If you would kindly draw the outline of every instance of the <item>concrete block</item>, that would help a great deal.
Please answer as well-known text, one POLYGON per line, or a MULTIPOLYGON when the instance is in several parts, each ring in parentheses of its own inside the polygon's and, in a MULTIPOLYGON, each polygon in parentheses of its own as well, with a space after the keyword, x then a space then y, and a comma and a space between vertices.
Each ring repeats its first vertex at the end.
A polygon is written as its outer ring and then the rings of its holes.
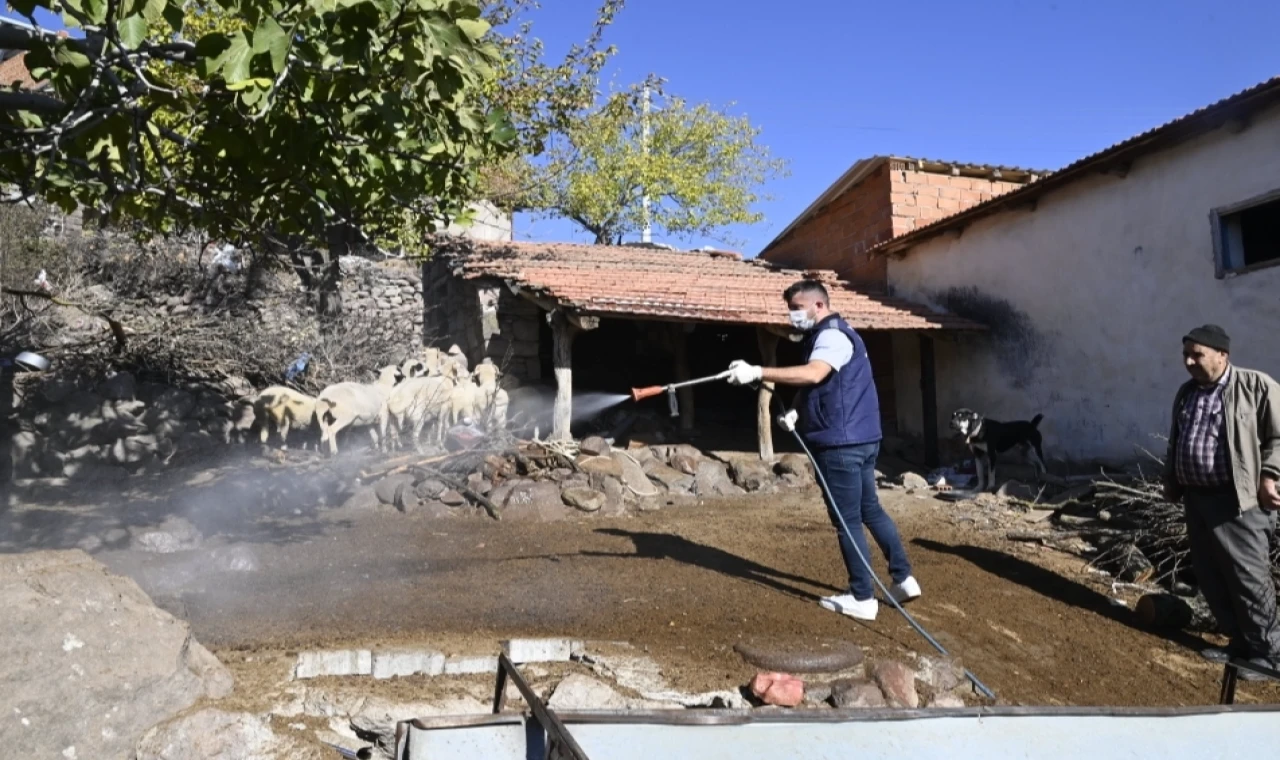
POLYGON ((443 674, 450 675, 481 674, 496 673, 498 669, 497 656, 454 656, 446 659, 444 663, 443 674))
POLYGON ((519 639, 507 640, 502 642, 503 651, 513 663, 556 662, 565 662, 570 660, 576 648, 581 649, 581 643, 570 639, 544 638, 546 639, 519 639))
POLYGON ((372 652, 368 650, 338 650, 334 651, 309 651, 299 653, 294 674, 294 679, 304 679, 325 676, 337 676, 370 675, 372 671, 372 652))
POLYGON ((396 650, 374 652, 372 660, 372 674, 375 679, 380 679, 421 674, 431 676, 439 675, 444 672, 445 658, 442 653, 426 650, 396 650))

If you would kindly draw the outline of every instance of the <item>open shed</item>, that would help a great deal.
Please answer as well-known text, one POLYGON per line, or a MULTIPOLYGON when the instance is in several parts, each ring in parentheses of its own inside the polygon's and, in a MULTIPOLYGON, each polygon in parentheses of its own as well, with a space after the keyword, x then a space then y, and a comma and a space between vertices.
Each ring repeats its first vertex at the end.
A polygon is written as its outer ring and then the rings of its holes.
MULTIPOLYGON (((733 357, 770 364, 799 360, 781 293, 792 283, 803 278, 820 280, 831 293, 832 307, 865 336, 874 367, 877 351, 890 351, 892 333, 917 332, 923 357, 932 355, 933 337, 941 332, 981 330, 981 325, 889 296, 859 291, 828 270, 801 271, 718 251, 679 251, 653 247, 481 241, 440 237, 423 272, 428 340, 439 345, 458 344, 473 363, 488 357, 525 383, 554 377, 556 397, 552 436, 570 438, 575 375, 609 373, 630 358, 636 366, 624 368, 635 385, 645 385, 644 371, 655 371, 654 362, 645 360, 645 346, 658 344, 670 361, 657 368, 658 383, 677 382, 704 374, 708 360, 717 362, 711 372, 722 371, 733 357), (709 332, 720 338, 716 340, 696 340, 709 332)), ((774 389, 767 384, 757 392, 755 425, 760 457, 773 459, 770 405, 774 389)), ((921 361, 923 407, 937 419, 933 364, 921 361)), ((698 410, 693 389, 683 389, 680 396, 681 428, 693 428, 698 410)), ((878 384, 887 426, 894 425, 892 376, 878 384)), ((925 439, 926 458, 936 459, 937 435, 925 439)))

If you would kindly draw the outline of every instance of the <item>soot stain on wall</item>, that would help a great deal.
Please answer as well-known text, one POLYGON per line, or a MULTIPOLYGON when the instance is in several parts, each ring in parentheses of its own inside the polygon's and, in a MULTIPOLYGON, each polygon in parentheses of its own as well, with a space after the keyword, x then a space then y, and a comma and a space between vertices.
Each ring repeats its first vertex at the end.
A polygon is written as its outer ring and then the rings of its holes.
POLYGON ((931 299, 939 306, 952 314, 985 325, 989 331, 987 339, 1003 372, 1009 377, 1014 388, 1022 389, 1029 385, 1041 361, 1046 340, 1044 335, 1036 329, 1030 316, 1019 310, 1006 300, 983 293, 973 286, 953 287, 934 294, 931 299))

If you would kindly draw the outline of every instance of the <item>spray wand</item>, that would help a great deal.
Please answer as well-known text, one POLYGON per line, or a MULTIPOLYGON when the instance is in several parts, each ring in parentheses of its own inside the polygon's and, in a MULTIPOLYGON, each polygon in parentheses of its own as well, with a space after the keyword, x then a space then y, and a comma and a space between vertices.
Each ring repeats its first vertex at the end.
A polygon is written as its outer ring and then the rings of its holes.
POLYGON ((731 371, 725 371, 716 375, 671 384, 632 389, 631 395, 633 401, 637 402, 644 399, 660 395, 665 392, 668 397, 668 402, 672 418, 679 416, 679 409, 676 391, 681 388, 692 386, 700 384, 729 379, 731 371))

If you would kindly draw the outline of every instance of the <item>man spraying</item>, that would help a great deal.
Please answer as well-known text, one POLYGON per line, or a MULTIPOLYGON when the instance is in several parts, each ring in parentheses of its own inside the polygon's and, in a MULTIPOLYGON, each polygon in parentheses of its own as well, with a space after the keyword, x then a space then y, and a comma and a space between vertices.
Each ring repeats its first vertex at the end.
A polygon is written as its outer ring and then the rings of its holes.
POLYGON ((893 584, 888 591, 899 604, 918 598, 922 591, 914 577, 895 524, 878 501, 875 478, 875 466, 882 438, 878 399, 868 355, 861 337, 836 313, 829 310, 829 293, 820 282, 802 279, 783 292, 794 328, 804 331, 805 364, 790 367, 766 368, 739 361, 731 362, 729 383, 739 385, 769 382, 800 387, 795 410, 789 412, 827 484, 830 495, 824 493, 830 518, 838 533, 841 551, 850 577, 849 593, 822 598, 822 607, 862 620, 874 620, 878 610, 869 569, 864 565, 850 540, 855 541, 863 557, 870 557, 864 524, 886 557, 893 584), (839 529, 837 510, 849 529, 849 536, 839 529))

